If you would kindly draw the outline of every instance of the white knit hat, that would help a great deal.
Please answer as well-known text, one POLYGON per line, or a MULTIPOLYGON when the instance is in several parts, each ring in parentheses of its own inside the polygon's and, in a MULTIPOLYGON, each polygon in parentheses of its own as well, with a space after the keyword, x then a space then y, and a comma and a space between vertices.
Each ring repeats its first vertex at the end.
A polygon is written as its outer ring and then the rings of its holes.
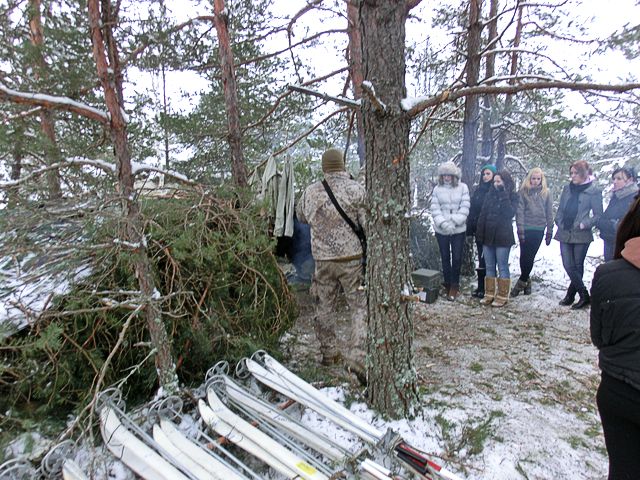
POLYGON ((438 176, 447 175, 451 175, 460 178, 461 176, 461 169, 456 166, 454 162, 448 161, 438 166, 438 176))

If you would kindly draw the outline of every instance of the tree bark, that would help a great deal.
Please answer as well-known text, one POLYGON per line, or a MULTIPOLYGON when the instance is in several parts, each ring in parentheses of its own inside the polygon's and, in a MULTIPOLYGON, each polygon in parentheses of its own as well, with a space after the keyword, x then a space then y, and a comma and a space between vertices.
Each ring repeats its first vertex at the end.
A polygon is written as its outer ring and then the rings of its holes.
POLYGON ((104 92, 105 100, 110 116, 109 128, 115 152, 119 192, 122 198, 122 205, 125 217, 125 240, 136 247, 133 252, 135 273, 142 296, 147 300, 143 311, 152 344, 156 351, 155 362, 160 385, 168 392, 174 392, 178 386, 175 364, 172 357, 169 339, 164 326, 160 309, 153 299, 156 293, 150 260, 146 254, 143 226, 138 203, 134 194, 134 177, 132 172, 131 157, 127 133, 127 124, 124 116, 122 84, 122 77, 118 60, 118 49, 111 30, 118 20, 113 14, 110 0, 102 0, 102 11, 98 0, 88 0, 88 8, 93 54, 96 63, 98 76, 104 92))
MULTIPOLYGON (((34 75, 36 80, 40 80, 45 84, 48 80, 48 66, 43 54, 44 38, 41 16, 41 0, 30 0, 29 7, 29 18, 30 40, 35 50, 35 56, 34 75)), ((44 157, 49 165, 57 163, 61 160, 61 154, 56 139, 55 126, 52 113, 48 109, 44 108, 40 111, 40 123, 42 132, 45 138, 44 157)), ((51 169, 46 173, 47 191, 49 199, 57 199, 62 196, 59 172, 57 169, 51 169)))
MULTIPOLYGON (((496 169, 501 170, 505 167, 506 147, 508 131, 506 121, 512 109, 513 99, 514 94, 511 93, 506 95, 502 122, 498 137, 496 159, 496 169)), ((516 50, 519 46, 521 41, 522 27, 522 20, 523 6, 518 9, 518 16, 513 46, 514 50, 511 55, 511 59, 510 74, 512 78, 516 76, 518 68, 518 53, 516 50)), ((509 81, 509 85, 515 85, 515 79, 511 78, 509 81)))
POLYGON ((224 0, 214 0, 214 21, 218 38, 224 96, 227 116, 228 132, 228 141, 230 149, 231 159, 232 176, 237 186, 244 187, 248 185, 248 175, 241 144, 242 137, 237 95, 237 88, 233 58, 227 24, 228 20, 228 14, 225 8, 224 0))
MULTIPOLYGON (((349 70, 353 91, 354 99, 359 100, 362 96, 363 69, 362 52, 362 39, 359 28, 359 11, 357 6, 352 2, 347 3, 348 35, 349 40, 348 51, 349 59, 348 57, 349 70)), ((364 166, 366 161, 364 147, 364 128, 362 111, 357 108, 356 113, 357 149, 360 167, 364 166)))
MULTIPOLYGON (((494 118, 494 107, 495 99, 493 94, 488 94, 483 96, 482 129, 482 135, 481 152, 483 163, 492 163, 493 153, 494 148, 492 123, 494 118)), ((497 17, 499 0, 491 0, 490 7, 488 27, 488 48, 490 51, 495 49, 495 43, 498 36, 497 27, 497 17)), ((485 74, 485 79, 492 78, 495 74, 495 53, 490 52, 486 55, 485 74)))
POLYGON ((403 296, 403 291, 409 283, 409 219, 407 213, 410 207, 409 158, 408 160, 410 118, 400 109, 400 101, 406 95, 405 82, 405 23, 408 12, 405 3, 394 0, 365 0, 360 3, 360 29, 362 36, 364 77, 378 92, 377 99, 370 93, 364 96, 362 105, 366 163, 368 255, 367 275, 368 297, 368 400, 373 407, 394 419, 411 415, 417 400, 416 374, 413 362, 413 348, 414 332, 410 305, 403 296))
MULTIPOLYGON (((465 100, 463 127, 463 147, 461 163, 462 176, 461 180, 468 185, 473 184, 476 168, 479 114, 479 96, 469 95, 465 100)), ((469 23, 467 41, 466 84, 471 87, 478 85, 481 55, 481 42, 482 24, 480 18, 480 14, 482 6, 482 0, 469 0, 469 23)))

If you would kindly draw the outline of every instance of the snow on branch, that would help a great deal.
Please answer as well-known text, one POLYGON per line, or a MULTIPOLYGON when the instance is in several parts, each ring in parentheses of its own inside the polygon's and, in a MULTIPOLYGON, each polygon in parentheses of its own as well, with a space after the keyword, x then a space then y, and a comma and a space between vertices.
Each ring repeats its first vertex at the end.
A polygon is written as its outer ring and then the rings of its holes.
POLYGON ((361 87, 363 92, 369 99, 378 113, 383 113, 386 111, 387 107, 376 95, 375 89, 372 83, 368 81, 362 81, 361 87))
POLYGON ((452 102, 461 98, 473 95, 500 94, 514 94, 519 92, 544 89, 563 89, 575 91, 599 91, 623 93, 640 88, 640 83, 627 83, 614 85, 585 82, 576 82, 556 80, 548 80, 515 84, 511 85, 484 85, 460 88, 456 90, 446 90, 440 93, 430 97, 406 98, 401 102, 403 109, 408 113, 410 117, 415 117, 427 109, 436 105, 446 102, 452 102))
POLYGON ((288 89, 298 92, 314 96, 323 99, 327 101, 332 101, 341 105, 349 107, 360 107, 360 101, 356 100, 352 100, 344 97, 340 97, 328 95, 309 88, 304 87, 299 85, 288 85, 288 89))
MULTIPOLYGON (((16 180, 0 182, 0 189, 13 187, 25 183, 31 179, 51 170, 64 168, 74 166, 93 166, 111 174, 116 174, 117 170, 116 164, 102 160, 77 157, 75 158, 70 158, 62 162, 58 162, 34 171, 27 175, 16 180)), ((135 162, 132 162, 132 174, 135 175, 144 172, 156 172, 172 178, 180 182, 195 186, 197 183, 189 179, 184 175, 177 172, 147 165, 135 162)))
POLYGON ((67 97, 21 92, 9 88, 0 81, 0 101, 9 101, 15 103, 42 107, 50 109, 57 109, 69 111, 105 124, 109 122, 110 118, 107 112, 102 111, 90 106, 73 100, 67 97))

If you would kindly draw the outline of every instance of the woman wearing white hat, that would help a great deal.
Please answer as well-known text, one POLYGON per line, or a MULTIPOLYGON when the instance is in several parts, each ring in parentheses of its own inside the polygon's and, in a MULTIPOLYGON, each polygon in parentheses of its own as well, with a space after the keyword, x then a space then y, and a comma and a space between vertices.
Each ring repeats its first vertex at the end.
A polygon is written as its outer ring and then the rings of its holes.
POLYGON ((453 162, 449 161, 438 166, 438 183, 432 193, 430 209, 441 256, 444 285, 447 292, 447 299, 453 302, 459 293, 459 282, 466 228, 466 221, 469 213, 470 201, 468 186, 460 181, 461 171, 453 162))

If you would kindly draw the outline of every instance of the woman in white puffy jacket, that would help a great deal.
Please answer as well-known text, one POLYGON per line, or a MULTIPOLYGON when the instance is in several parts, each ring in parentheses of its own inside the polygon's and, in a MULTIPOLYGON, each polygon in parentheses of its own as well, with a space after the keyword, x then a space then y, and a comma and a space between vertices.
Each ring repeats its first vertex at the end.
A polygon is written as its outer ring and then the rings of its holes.
POLYGON ((438 166, 438 185, 434 188, 431 199, 430 210, 432 217, 441 256, 444 284, 448 300, 454 301, 459 293, 459 282, 466 228, 466 221, 469 213, 470 201, 468 186, 460 181, 461 171, 453 162, 449 161, 438 166))

